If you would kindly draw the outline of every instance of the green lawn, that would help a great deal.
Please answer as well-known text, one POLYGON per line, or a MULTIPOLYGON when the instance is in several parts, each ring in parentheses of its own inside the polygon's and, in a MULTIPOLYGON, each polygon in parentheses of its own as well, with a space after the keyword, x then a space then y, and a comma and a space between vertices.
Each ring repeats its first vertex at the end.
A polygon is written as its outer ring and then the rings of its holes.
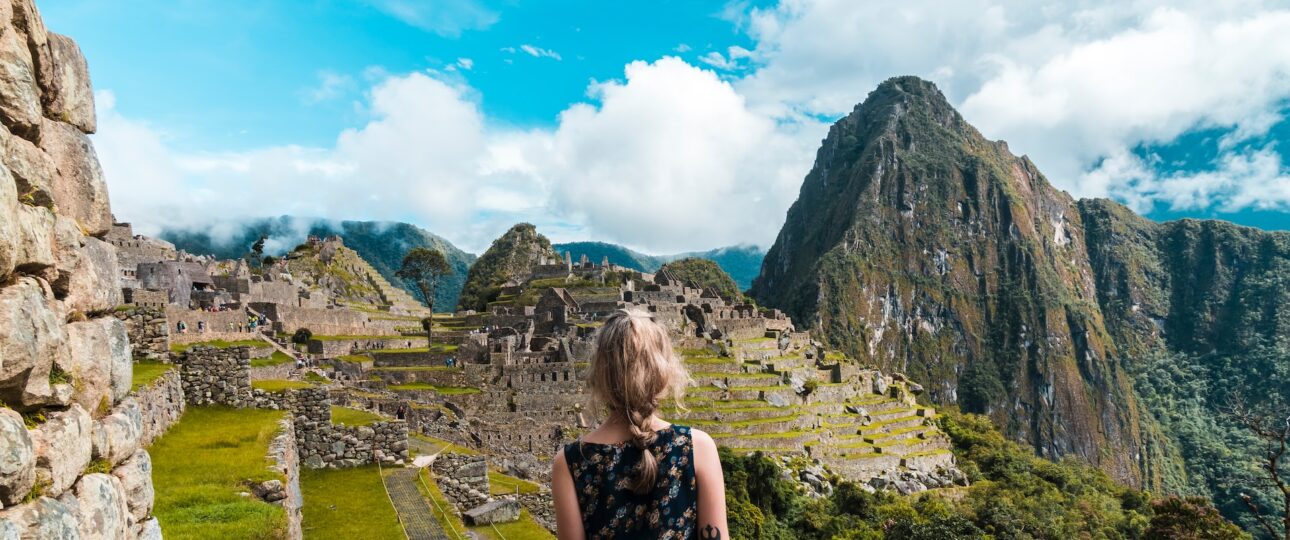
POLYGON ((480 453, 473 449, 459 445, 449 441, 418 433, 409 433, 410 437, 422 440, 438 446, 439 447, 436 451, 430 453, 446 452, 467 455, 477 455, 480 453))
POLYGON ((291 389, 298 389, 315 387, 311 382, 280 379, 268 379, 262 380, 252 381, 251 386, 254 388, 266 391, 279 393, 291 389))
POLYGON ((138 389, 151 383, 176 366, 174 364, 170 364, 152 361, 142 361, 133 363, 132 382, 132 391, 137 391, 138 389))
POLYGON ((265 347, 269 346, 265 341, 257 339, 230 341, 216 339, 210 341, 182 344, 171 344, 170 351, 174 353, 181 353, 194 346, 200 345, 218 348, 228 348, 240 346, 261 347, 265 347))
POLYGON ((499 472, 491 470, 488 473, 490 485, 490 491, 492 495, 496 495, 515 494, 518 486, 519 493, 525 494, 532 493, 537 493, 540 489, 538 484, 499 472))
POLYGON ((332 424, 344 424, 350 426, 365 426, 376 422, 387 421, 390 419, 368 411, 336 405, 331 405, 332 424))
POLYGON ((368 362, 372 361, 372 357, 365 355, 344 355, 337 357, 337 359, 345 362, 358 363, 364 362, 368 362))
POLYGON ((475 394, 480 392, 479 388, 467 387, 458 387, 438 386, 428 383, 418 382, 398 385, 394 385, 387 387, 391 390, 400 391, 431 390, 444 395, 452 395, 475 394))
POLYGON ((386 540, 406 540, 397 516, 385 490, 376 465, 341 469, 301 469, 301 487, 304 501, 303 512, 303 537, 312 540, 342 540, 355 539, 386 540))
POLYGON ((278 423, 285 413, 281 411, 216 407, 189 407, 183 417, 149 449, 153 466, 153 480, 156 494, 155 513, 169 539, 237 538, 242 539, 263 539, 280 538, 285 534, 286 516, 281 507, 239 494, 248 491, 245 482, 284 478, 272 469, 272 463, 268 457, 268 446, 279 430, 278 423))
POLYGON ((266 358, 255 358, 250 360, 250 367, 263 367, 274 366, 292 362, 295 360, 292 357, 280 351, 275 350, 271 356, 266 358))

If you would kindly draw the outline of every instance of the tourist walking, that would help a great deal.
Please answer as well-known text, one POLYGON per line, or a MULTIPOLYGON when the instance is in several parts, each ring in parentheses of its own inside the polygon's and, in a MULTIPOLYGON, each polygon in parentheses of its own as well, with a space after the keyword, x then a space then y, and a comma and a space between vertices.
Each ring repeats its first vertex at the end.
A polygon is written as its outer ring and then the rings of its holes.
POLYGON ((614 312, 600 329, 589 371, 588 388, 596 402, 605 409, 605 420, 598 428, 566 446, 555 457, 552 470, 552 486, 558 533, 560 540, 670 538, 688 540, 728 540, 724 482, 715 442, 703 431, 662 421, 656 414, 661 399, 670 398, 679 401, 689 378, 679 357, 674 353, 667 331, 645 311, 633 310, 614 312))

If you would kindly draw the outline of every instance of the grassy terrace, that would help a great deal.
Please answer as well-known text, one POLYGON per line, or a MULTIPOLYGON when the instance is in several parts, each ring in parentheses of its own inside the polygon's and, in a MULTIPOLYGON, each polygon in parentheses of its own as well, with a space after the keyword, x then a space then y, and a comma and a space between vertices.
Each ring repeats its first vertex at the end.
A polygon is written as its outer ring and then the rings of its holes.
POLYGON ((132 382, 131 390, 136 391, 142 387, 151 383, 176 366, 172 364, 150 361, 142 361, 133 363, 132 382))
POLYGON ((428 383, 417 382, 405 384, 388 386, 388 389, 396 391, 411 391, 430 390, 443 395, 459 395, 480 393, 480 389, 471 387, 461 387, 439 386, 428 383))
POLYGON ((301 488, 304 501, 303 514, 303 537, 310 540, 345 540, 358 538, 376 540, 406 540, 405 535, 387 495, 376 465, 341 469, 301 469, 301 488))
POLYGON ((262 358, 255 358, 250 360, 250 367, 266 367, 279 365, 293 362, 293 359, 288 355, 280 351, 275 350, 270 357, 262 358))
POLYGON ((269 347, 267 343, 258 339, 228 341, 227 340, 215 340, 183 344, 172 344, 169 349, 173 353, 182 353, 193 347, 198 345, 219 348, 228 348, 241 346, 260 347, 269 347))
POLYGON ((434 437, 418 433, 410 432, 408 436, 431 444, 436 446, 435 450, 428 453, 432 454, 442 452, 447 452, 466 455, 477 455, 480 453, 473 449, 459 445, 455 443, 434 437))
POLYGON ((331 405, 331 416, 333 424, 344 424, 350 426, 366 426, 378 422, 387 421, 388 419, 377 414, 367 411, 343 406, 331 405))
POLYGON ((374 351, 384 354, 424 353, 434 352, 435 353, 452 353, 458 350, 458 345, 437 343, 432 347, 419 347, 395 349, 382 349, 374 351))
POLYGON ((537 493, 540 489, 539 485, 530 481, 522 479, 496 471, 490 470, 488 474, 490 485, 490 495, 503 495, 519 493, 524 494, 533 493, 537 493))
POLYGON ((344 355, 337 357, 337 359, 345 362, 356 363, 366 362, 370 362, 373 360, 370 356, 364 355, 344 355))
POLYGON ((361 340, 380 340, 403 339, 411 339, 424 338, 424 335, 420 336, 386 335, 314 335, 311 339, 322 341, 338 341, 361 340))
POLYGON ((375 372, 379 371, 394 372, 425 372, 429 371, 436 372, 460 372, 463 368, 459 367, 437 366, 389 366, 387 367, 374 367, 369 370, 375 372))
POLYGON ((315 385, 309 382, 280 379, 268 379, 264 380, 252 381, 251 386, 254 388, 269 392, 281 393, 289 389, 313 388, 315 385))
POLYGON ((280 538, 285 535, 286 517, 281 507, 242 495, 247 490, 246 481, 285 480, 272 466, 267 454, 270 441, 277 435, 283 412, 257 409, 235 409, 219 407, 189 407, 181 420, 150 448, 156 497, 155 513, 169 539, 237 538, 242 539, 263 539, 280 538))

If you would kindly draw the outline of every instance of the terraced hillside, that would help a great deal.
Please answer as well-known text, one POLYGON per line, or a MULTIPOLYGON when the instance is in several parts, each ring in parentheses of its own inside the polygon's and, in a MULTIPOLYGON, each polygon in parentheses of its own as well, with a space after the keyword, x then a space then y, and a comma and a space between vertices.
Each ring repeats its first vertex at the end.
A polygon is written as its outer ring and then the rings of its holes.
POLYGON ((836 473, 855 479, 867 479, 885 471, 911 467, 927 471, 953 463, 947 438, 933 425, 935 410, 917 404, 914 393, 921 387, 872 370, 856 370, 847 382, 835 382, 846 369, 834 357, 824 364, 799 353, 783 353, 773 338, 736 341, 722 353, 719 346, 681 350, 693 381, 683 408, 672 407, 664 411, 670 421, 694 426, 709 432, 720 445, 739 451, 760 451, 773 454, 803 454, 821 461, 836 473))

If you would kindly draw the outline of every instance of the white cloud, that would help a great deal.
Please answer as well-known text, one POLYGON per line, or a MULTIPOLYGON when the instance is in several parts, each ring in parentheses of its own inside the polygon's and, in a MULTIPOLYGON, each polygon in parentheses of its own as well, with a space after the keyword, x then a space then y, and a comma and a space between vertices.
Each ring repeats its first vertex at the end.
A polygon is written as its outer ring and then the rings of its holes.
MULTIPOLYGON (((559 61, 563 59, 560 54, 552 50, 546 49, 529 44, 524 44, 519 47, 519 50, 534 57, 541 58, 550 58, 559 61)), ((510 52, 514 52, 514 48, 507 48, 510 52)))
POLYGON ((469 70, 473 69, 474 63, 472 59, 463 57, 457 59, 456 65, 462 69, 469 70))
POLYGON ((331 148, 280 146, 244 152, 185 154, 171 149, 159 131, 121 116, 107 93, 100 96, 100 131, 95 135, 119 217, 135 221, 145 233, 166 226, 206 227, 212 221, 286 214, 335 218, 406 220, 417 223, 469 249, 480 250, 515 221, 531 221, 558 240, 604 238, 659 252, 691 250, 773 237, 804 173, 819 134, 780 129, 771 119, 752 113, 731 86, 713 74, 673 57, 652 63, 636 62, 626 67, 624 80, 593 84, 589 91, 596 101, 572 105, 560 115, 557 128, 530 130, 492 128, 471 98, 473 90, 424 73, 388 77, 371 89, 367 104, 372 122, 340 133, 331 148))
POLYGON ((302 99, 307 104, 316 104, 338 98, 356 89, 356 82, 351 76, 337 73, 327 70, 317 72, 318 86, 302 91, 302 99))
MULTIPOLYGON (((1231 2, 1092 2, 1048 4, 1016 0, 946 2, 914 0, 898 4, 836 0, 783 0, 776 7, 747 11, 737 21, 759 43, 751 56, 758 69, 736 84, 754 107, 779 117, 845 114, 884 78, 908 73, 932 79, 987 137, 1009 140, 1012 150, 1029 154, 1056 184, 1078 196, 1115 196, 1128 199, 1146 195, 1125 191, 1143 183, 1113 176, 1113 164, 1139 146, 1168 142, 1195 128, 1218 127, 1234 130, 1221 142, 1229 153, 1241 141, 1264 135, 1280 117, 1290 92, 1290 13, 1280 4, 1250 0, 1231 2)), ((1237 204, 1236 190, 1218 193, 1212 204, 1237 204)), ((1239 156, 1224 155, 1218 168, 1242 161, 1239 156)), ((1184 188, 1181 182, 1151 183, 1159 189, 1184 188)), ((1152 196, 1169 199, 1168 192, 1158 191, 1152 196)))
POLYGON ((371 5, 411 26, 447 37, 456 37, 463 31, 485 29, 496 23, 499 18, 498 14, 477 0, 437 0, 428 2, 420 0, 367 0, 371 5))

